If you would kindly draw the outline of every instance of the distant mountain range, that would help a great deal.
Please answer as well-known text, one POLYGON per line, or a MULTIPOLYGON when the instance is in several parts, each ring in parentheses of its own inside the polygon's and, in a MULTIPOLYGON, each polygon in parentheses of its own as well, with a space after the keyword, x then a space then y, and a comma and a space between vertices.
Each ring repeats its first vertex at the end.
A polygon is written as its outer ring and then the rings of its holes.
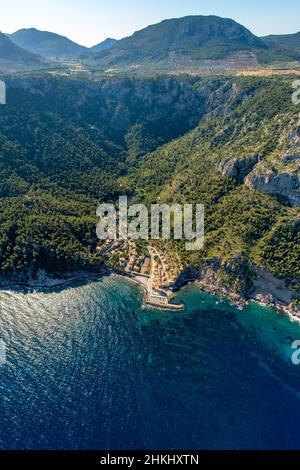
POLYGON ((0 32, 0 71, 18 71, 22 70, 38 68, 44 64, 43 59, 37 55, 30 52, 20 47, 13 42, 4 34, 0 32))
POLYGON ((47 58, 53 58, 62 57, 60 58, 75 57, 84 53, 88 49, 85 47, 77 44, 66 37, 51 32, 41 31, 34 28, 22 29, 10 35, 9 36, 12 41, 19 46, 31 52, 47 58))
POLYGON ((179 59, 187 61, 208 60, 215 60, 224 59, 233 54, 242 51, 263 50, 267 48, 266 44, 244 27, 230 19, 225 19, 213 16, 191 16, 183 18, 167 20, 155 25, 150 26, 120 41, 108 50, 98 53, 93 59, 104 65, 130 64, 137 63, 141 64, 166 61, 179 59))
POLYGON ((300 60, 300 33, 287 36, 270 36, 260 39, 243 26, 230 19, 226 19, 215 16, 189 16, 182 18, 166 20, 137 32, 131 36, 120 41, 108 49, 89 56, 92 63, 104 68, 133 66, 142 68, 168 70, 176 69, 185 70, 206 68, 212 70, 219 68, 241 69, 248 68, 262 64, 268 64, 281 61, 300 60))
POLYGON ((300 31, 299 33, 284 35, 270 35, 262 38, 265 43, 269 48, 273 48, 274 50, 283 52, 287 56, 295 60, 300 60, 300 31))
POLYGON ((131 36, 118 41, 110 38, 90 48, 79 45, 67 38, 54 33, 42 31, 33 28, 20 30, 8 36, 8 40, 2 44, 2 55, 0 59, 16 63, 25 64, 29 67, 45 59, 64 59, 68 58, 81 60, 91 67, 104 70, 108 68, 142 68, 150 70, 198 70, 207 68, 213 70, 218 68, 237 69, 251 68, 260 64, 267 64, 286 61, 300 61, 300 33, 288 35, 273 35, 260 38, 251 33, 248 29, 231 19, 227 19, 214 16, 188 16, 183 18, 165 20, 158 24, 152 25, 137 32, 131 36))
POLYGON ((50 32, 38 30, 34 28, 29 29, 22 29, 8 36, 15 44, 35 54, 37 54, 47 59, 66 58, 75 58, 83 55, 89 52, 99 52, 108 49, 119 41, 111 38, 108 38, 104 41, 90 48, 85 47, 78 44, 63 36, 50 32))
POLYGON ((242 69, 255 67, 260 64, 269 64, 279 62, 296 61, 300 60, 300 33, 288 35, 269 36, 262 38, 257 37, 244 27, 232 20, 215 16, 186 16, 188 17, 166 20, 154 25, 149 26, 118 42, 108 49, 96 53, 90 56, 91 64, 104 69, 114 67, 120 68, 133 67, 161 70, 181 70, 186 71, 193 70, 242 69))
POLYGON ((91 51, 97 53, 95 52, 100 52, 108 49, 118 43, 118 40, 110 38, 107 38, 107 39, 100 43, 96 45, 89 49, 91 51))

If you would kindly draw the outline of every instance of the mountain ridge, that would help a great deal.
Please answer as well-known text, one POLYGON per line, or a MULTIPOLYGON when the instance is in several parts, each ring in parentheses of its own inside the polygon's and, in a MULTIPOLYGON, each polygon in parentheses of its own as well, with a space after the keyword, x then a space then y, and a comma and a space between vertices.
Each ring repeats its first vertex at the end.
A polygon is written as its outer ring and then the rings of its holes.
POLYGON ((300 31, 293 34, 271 35, 265 36, 261 38, 267 45, 268 47, 275 48, 275 50, 282 51, 289 56, 295 59, 300 60, 300 31))
POLYGON ((43 61, 41 57, 26 50, 18 46, 12 41, 3 33, 0 32, 0 69, 3 71, 15 71, 24 70, 29 67, 37 67, 43 64, 43 61))
POLYGON ((52 32, 40 31, 35 28, 23 29, 7 36, 17 45, 30 52, 37 54, 47 59, 77 59, 86 63, 88 68, 104 70, 112 68, 158 71, 205 71, 211 73, 221 70, 225 71, 238 70, 249 70, 271 64, 300 61, 300 32, 288 35, 272 35, 261 37, 256 36, 247 28, 231 19, 212 15, 207 16, 199 15, 181 17, 168 19, 155 24, 150 25, 121 40, 109 38, 90 48, 77 44, 66 37, 52 32))
POLYGON ((67 58, 79 56, 88 50, 85 46, 81 46, 68 38, 59 34, 47 31, 42 31, 35 28, 24 28, 9 35, 9 37, 14 43, 30 52, 40 55, 45 58, 53 58, 58 57, 67 58))
POLYGON ((222 60, 241 52, 250 53, 254 51, 267 49, 266 44, 246 28, 231 19, 214 16, 199 16, 195 15, 165 20, 157 24, 151 25, 118 42, 109 49, 97 54, 91 59, 104 66, 125 65, 157 63, 178 58, 186 62, 196 63, 202 60, 222 60))
POLYGON ((119 41, 113 38, 106 38, 105 40, 89 48, 89 51, 94 52, 100 52, 104 50, 108 49, 114 45, 119 42, 119 41))

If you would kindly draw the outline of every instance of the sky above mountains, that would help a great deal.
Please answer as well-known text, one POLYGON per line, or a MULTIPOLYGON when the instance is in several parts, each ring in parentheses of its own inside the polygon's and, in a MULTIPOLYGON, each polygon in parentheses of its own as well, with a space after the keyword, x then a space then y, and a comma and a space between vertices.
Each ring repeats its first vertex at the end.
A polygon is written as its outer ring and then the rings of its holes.
POLYGON ((253 0, 246 2, 239 0, 171 0, 140 0, 67 0, 12 0, 8 2, 2 2, 0 11, 1 15, 0 30, 7 33, 11 33, 19 29, 34 27, 38 29, 51 31, 67 36, 74 41, 85 46, 93 46, 108 37, 113 37, 119 39, 132 34, 135 30, 139 30, 150 24, 156 23, 164 19, 189 15, 214 15, 231 18, 247 27, 256 35, 281 34, 293 33, 300 30, 300 0, 253 0))

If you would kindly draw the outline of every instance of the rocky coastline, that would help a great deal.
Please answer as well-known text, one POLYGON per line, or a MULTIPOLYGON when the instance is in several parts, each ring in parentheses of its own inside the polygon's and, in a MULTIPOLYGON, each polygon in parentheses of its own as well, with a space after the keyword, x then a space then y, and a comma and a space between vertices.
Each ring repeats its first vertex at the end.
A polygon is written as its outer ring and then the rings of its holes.
POLYGON ((281 314, 288 315, 292 321, 300 321, 300 311, 293 302, 293 291, 286 286, 285 280, 278 279, 270 273, 262 268, 255 268, 255 277, 252 287, 238 293, 232 286, 224 286, 221 278, 219 266, 212 265, 204 267, 201 271, 189 269, 182 272, 177 281, 174 289, 178 291, 187 284, 191 283, 195 283, 201 290, 210 294, 217 295, 226 298, 235 305, 241 308, 245 307, 248 303, 252 301, 268 308, 272 308, 281 314))
MULTIPOLYGON (((288 315, 292 321, 300 321, 300 309, 298 310, 292 302, 292 291, 287 288, 284 280, 277 279, 270 273, 261 268, 256 268, 256 277, 253 287, 247 292, 237 292, 234 288, 223 285, 219 269, 213 265, 204 267, 201 271, 190 268, 183 270, 174 284, 173 288, 174 294, 187 285, 193 283, 197 285, 202 291, 213 295, 217 295, 227 299, 239 308, 245 307, 249 302, 253 301, 267 308, 272 308, 281 314, 288 315)), ((63 278, 51 278, 44 272, 39 273, 36 279, 8 279, 0 278, 0 289, 10 289, 21 287, 32 289, 52 289, 60 287, 64 288, 75 282, 96 281, 106 276, 117 275, 132 281, 138 284, 146 291, 145 285, 136 278, 110 268, 105 267, 97 272, 81 272, 67 273, 63 278)))

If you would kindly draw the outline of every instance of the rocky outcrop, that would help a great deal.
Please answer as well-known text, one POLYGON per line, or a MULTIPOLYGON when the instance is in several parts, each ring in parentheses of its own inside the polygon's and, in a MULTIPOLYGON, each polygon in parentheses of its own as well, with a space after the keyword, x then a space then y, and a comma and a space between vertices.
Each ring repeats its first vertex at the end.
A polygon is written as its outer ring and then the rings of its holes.
POLYGON ((279 279, 269 272, 261 267, 253 267, 255 273, 255 277, 253 279, 253 290, 251 293, 251 298, 258 301, 263 303, 270 304, 288 306, 292 303, 295 293, 292 289, 287 283, 285 279, 279 279))
POLYGON ((260 173, 253 172, 245 179, 245 184, 250 188, 268 195, 279 197, 283 200, 286 199, 293 207, 300 207, 300 176, 296 173, 280 172, 275 169, 270 170, 260 173))
POLYGON ((277 278, 271 273, 261 267, 255 266, 238 259, 223 263, 217 259, 206 260, 206 262, 198 269, 188 268, 181 273, 176 282, 174 288, 175 292, 188 283, 195 282, 204 291, 213 294, 224 296, 237 305, 243 306, 248 301, 253 300, 263 305, 273 307, 280 313, 287 314, 300 321, 300 310, 298 304, 293 300, 300 297, 300 292, 294 289, 291 282, 287 283, 286 280, 277 278), (224 273, 231 274, 230 282, 224 280, 224 273))
POLYGON ((235 158, 227 157, 221 160, 217 166, 217 170, 225 176, 231 177, 241 181, 251 172, 255 165, 259 162, 260 158, 259 154, 251 154, 242 158, 235 158))
POLYGON ((250 188, 265 194, 279 198, 281 202, 296 207, 300 207, 300 126, 298 122, 288 132, 285 141, 285 150, 279 155, 277 159, 273 158, 273 160, 269 162, 268 166, 263 164, 254 169, 245 179, 245 184, 250 188))
POLYGON ((298 162, 300 163, 300 148, 298 151, 294 150, 285 152, 281 157, 281 159, 282 163, 287 164, 298 162))
POLYGON ((287 141, 289 146, 300 146, 300 124, 296 124, 289 132, 288 136, 287 137, 287 141))
POLYGON ((288 132, 286 143, 287 145, 287 150, 285 151, 281 157, 281 162, 286 164, 295 163, 300 163, 300 125, 298 124, 294 126, 293 125, 292 129, 288 132))

